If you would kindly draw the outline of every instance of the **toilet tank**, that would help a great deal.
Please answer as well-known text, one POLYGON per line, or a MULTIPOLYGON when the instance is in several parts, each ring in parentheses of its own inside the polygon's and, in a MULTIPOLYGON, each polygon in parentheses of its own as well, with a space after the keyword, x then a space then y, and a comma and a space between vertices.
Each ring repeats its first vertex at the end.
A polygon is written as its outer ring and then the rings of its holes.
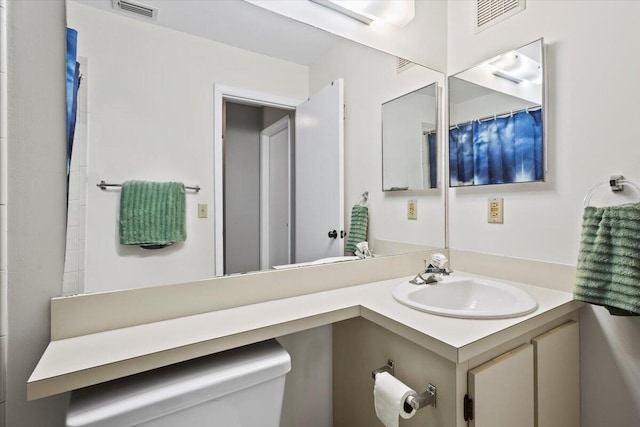
POLYGON ((291 367, 290 356, 276 340, 269 340, 135 375, 73 391, 71 395, 66 421, 66 427, 126 427, 133 426, 156 427, 279 427, 284 388, 285 376, 291 367))

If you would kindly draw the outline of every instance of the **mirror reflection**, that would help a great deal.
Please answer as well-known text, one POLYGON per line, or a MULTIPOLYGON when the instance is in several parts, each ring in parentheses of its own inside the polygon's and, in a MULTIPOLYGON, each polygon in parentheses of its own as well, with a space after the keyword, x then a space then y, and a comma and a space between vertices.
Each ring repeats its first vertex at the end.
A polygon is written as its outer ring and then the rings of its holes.
POLYGON ((146 1, 158 10, 155 21, 114 10, 111 1, 78 1, 67 1, 68 26, 78 31, 77 53, 82 73, 71 178, 70 211, 78 212, 76 220, 71 219, 65 278, 76 274, 77 281, 65 280, 65 293, 92 292, 184 282, 221 275, 271 268, 277 265, 353 255, 343 249, 351 228, 352 205, 361 203, 362 194, 368 192, 367 239, 375 256, 444 246, 444 209, 442 194, 417 199, 420 217, 409 224, 406 219, 406 200, 386 197, 378 189, 381 176, 380 104, 435 82, 442 85, 443 74, 418 66, 398 71, 398 58, 301 24, 244 2, 188 2, 146 1), (130 180, 175 181, 202 188, 199 192, 186 192, 186 241, 153 251, 119 243, 118 220, 121 190, 117 188, 102 190, 95 185, 101 181, 119 184, 130 180), (326 111, 313 105, 330 105, 326 111))
POLYGON ((544 180, 545 166, 544 130, 544 96, 543 41, 540 39, 522 47, 497 56, 469 69, 449 77, 449 155, 450 183, 451 187, 493 184, 518 183, 544 180))
POLYGON ((437 115, 437 87, 435 83, 387 102, 382 105, 382 137, 383 159, 383 191, 398 191, 436 189, 438 184, 437 115))

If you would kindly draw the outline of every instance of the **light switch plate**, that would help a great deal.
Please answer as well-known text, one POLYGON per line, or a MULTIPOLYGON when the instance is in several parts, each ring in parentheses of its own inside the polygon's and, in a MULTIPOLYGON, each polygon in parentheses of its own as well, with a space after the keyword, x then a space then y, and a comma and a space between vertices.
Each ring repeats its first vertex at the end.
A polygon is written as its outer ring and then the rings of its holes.
POLYGON ((488 198, 488 223, 499 224, 503 224, 503 198, 488 198))
POLYGON ((407 209, 407 218, 410 220, 417 220, 417 200, 408 200, 407 209))
POLYGON ((206 204, 198 204, 198 218, 207 218, 208 216, 208 205, 206 204))

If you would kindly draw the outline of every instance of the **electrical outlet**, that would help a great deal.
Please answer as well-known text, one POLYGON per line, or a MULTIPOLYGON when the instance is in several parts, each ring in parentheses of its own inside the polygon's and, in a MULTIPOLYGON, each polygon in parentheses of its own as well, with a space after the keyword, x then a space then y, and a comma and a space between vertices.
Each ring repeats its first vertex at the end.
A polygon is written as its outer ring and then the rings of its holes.
POLYGON ((408 200, 407 211, 407 216, 409 220, 417 220, 417 200, 408 200))
POLYGON ((207 218, 208 216, 208 205, 206 204, 198 204, 198 218, 207 218))
POLYGON ((503 224, 503 198, 488 198, 488 223, 499 224, 503 224))

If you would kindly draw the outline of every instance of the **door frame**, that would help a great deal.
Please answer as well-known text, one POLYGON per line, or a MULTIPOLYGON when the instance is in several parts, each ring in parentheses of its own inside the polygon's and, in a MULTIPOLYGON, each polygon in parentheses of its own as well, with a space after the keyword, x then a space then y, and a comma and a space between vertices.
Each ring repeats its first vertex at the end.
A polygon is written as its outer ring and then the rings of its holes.
POLYGON ((287 189, 288 195, 287 200, 288 208, 287 225, 288 223, 287 236, 288 248, 286 265, 292 262, 291 255, 292 251, 291 214, 292 189, 291 182, 292 178, 291 157, 292 152, 291 147, 291 121, 289 116, 285 116, 273 124, 262 130, 260 134, 260 269, 266 269, 270 268, 270 226, 269 202, 270 198, 270 181, 269 177, 270 167, 270 156, 268 148, 272 137, 285 130, 287 131, 287 162, 288 180, 287 189))
POLYGON ((214 96, 213 101, 214 125, 213 156, 214 212, 214 266, 215 276, 224 276, 224 160, 224 147, 223 136, 224 116, 223 101, 228 100, 248 105, 266 106, 289 110, 295 110, 302 100, 236 87, 218 84, 213 85, 214 96))

